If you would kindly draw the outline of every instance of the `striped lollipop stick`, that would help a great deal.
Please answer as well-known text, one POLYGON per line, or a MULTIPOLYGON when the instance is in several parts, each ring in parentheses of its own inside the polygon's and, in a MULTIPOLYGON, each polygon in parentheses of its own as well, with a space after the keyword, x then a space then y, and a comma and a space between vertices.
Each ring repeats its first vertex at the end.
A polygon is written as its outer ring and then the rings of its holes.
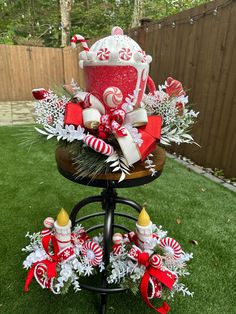
POLYGON ((82 36, 78 34, 77 34, 73 36, 71 40, 71 46, 72 48, 76 48, 76 43, 79 42, 82 44, 84 51, 88 52, 90 50, 87 43, 86 39, 82 36))

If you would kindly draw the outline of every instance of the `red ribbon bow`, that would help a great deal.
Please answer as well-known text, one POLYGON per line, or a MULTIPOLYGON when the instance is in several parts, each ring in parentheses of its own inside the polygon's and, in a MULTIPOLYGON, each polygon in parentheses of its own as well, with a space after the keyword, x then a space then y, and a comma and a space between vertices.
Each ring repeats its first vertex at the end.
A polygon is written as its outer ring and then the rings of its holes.
POLYGON ((155 150, 156 146, 156 141, 160 139, 161 137, 161 132, 162 120, 161 116, 148 116, 148 122, 145 126, 141 127, 138 128, 138 130, 141 135, 143 142, 139 149, 141 156, 141 160, 145 160, 147 156, 155 150))
POLYGON ((59 252, 59 247, 56 239, 55 236, 51 235, 47 235, 42 238, 42 244, 44 249, 48 256, 49 256, 50 260, 46 259, 41 261, 39 261, 33 264, 27 275, 24 290, 27 291, 29 290, 29 285, 34 277, 34 273, 35 269, 38 264, 42 264, 46 266, 46 269, 47 277, 49 281, 47 288, 50 288, 50 283, 52 278, 56 277, 57 275, 56 267, 58 262, 66 260, 72 256, 74 255, 74 251, 72 247, 68 247, 64 249, 59 252), (49 251, 49 247, 50 241, 51 241, 53 249, 53 255, 51 255, 49 251))
POLYGON ((124 121, 126 113, 125 112, 123 109, 117 109, 113 111, 112 111, 108 114, 102 115, 100 120, 101 124, 99 127, 99 131, 102 131, 109 134, 111 132, 115 133, 118 137, 127 136, 127 134, 126 130, 122 125, 124 121))
POLYGON ((159 268, 154 268, 151 264, 151 258, 150 260, 149 255, 147 252, 143 252, 137 247, 133 247, 129 253, 128 254, 131 258, 135 260, 140 264, 145 266, 146 270, 140 284, 140 290, 142 297, 145 302, 149 307, 154 309, 155 311, 159 313, 164 314, 168 313, 170 309, 169 305, 165 302, 163 303, 162 307, 158 308, 151 304, 148 297, 148 287, 151 276, 155 278, 171 290, 175 282, 175 277, 170 275, 172 274, 167 270, 159 268))

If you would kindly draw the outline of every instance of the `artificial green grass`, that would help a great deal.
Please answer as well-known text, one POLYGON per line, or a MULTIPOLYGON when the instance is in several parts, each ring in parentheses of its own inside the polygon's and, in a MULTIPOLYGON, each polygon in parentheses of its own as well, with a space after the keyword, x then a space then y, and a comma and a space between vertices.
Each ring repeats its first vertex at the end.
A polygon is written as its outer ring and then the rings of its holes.
MULTIPOLYGON (((236 202, 235 194, 201 176, 191 172, 172 160, 167 160, 164 171, 159 179, 147 185, 138 188, 122 189, 118 191, 121 196, 132 198, 140 203, 147 203, 147 208, 153 221, 164 229, 169 231, 169 236, 174 237, 181 243, 185 251, 194 252, 194 258, 190 263, 189 267, 191 274, 185 281, 190 290, 195 292, 194 298, 180 296, 170 301, 171 313, 180 314, 192 313, 197 314, 236 313, 235 277, 236 273, 235 264, 236 251, 235 247, 235 216, 236 202), (199 245, 193 245, 190 240, 196 240, 199 245), (181 223, 177 224, 176 219, 180 219, 181 223)), ((65 314, 74 313, 89 314, 98 313, 99 299, 98 295, 85 291, 75 294, 71 289, 67 295, 56 296, 46 290, 42 290, 34 281, 30 286, 30 291, 26 294, 23 289, 26 272, 21 266, 26 253, 20 251, 27 243, 25 236, 27 231, 33 232, 41 229, 44 218, 48 216, 56 216, 59 208, 63 207, 69 211, 81 198, 99 193, 99 189, 79 185, 65 179, 58 173, 54 157, 54 145, 35 145, 30 152, 18 145, 21 140, 19 136, 15 136, 23 127, 0 127, 1 162, 0 191, 1 208, 0 212, 1 234, 0 260, 1 284, 0 313, 61 313, 65 314)), ((134 313, 155 313, 147 308, 139 296, 134 296, 131 292, 109 295, 108 308, 108 314, 134 313)), ((94 205, 83 210, 83 213, 95 211, 100 205, 94 205)), ((127 208, 120 206, 123 210, 127 208)))

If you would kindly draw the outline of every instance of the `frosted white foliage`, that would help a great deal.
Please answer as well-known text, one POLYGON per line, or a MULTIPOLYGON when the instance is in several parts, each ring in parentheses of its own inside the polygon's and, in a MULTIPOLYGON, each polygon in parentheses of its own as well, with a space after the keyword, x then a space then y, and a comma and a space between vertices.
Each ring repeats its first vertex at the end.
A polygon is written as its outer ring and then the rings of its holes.
POLYGON ((126 159, 122 156, 121 156, 115 151, 113 154, 106 159, 106 163, 108 163, 110 168, 112 169, 112 172, 121 172, 121 174, 118 182, 120 182, 124 180, 126 176, 130 174, 130 165, 128 164, 126 159))
POLYGON ((67 103, 70 99, 64 96, 60 97, 59 97, 52 91, 50 89, 46 95, 45 99, 37 101, 35 104, 35 111, 36 123, 40 124, 44 126, 50 126, 54 127, 58 124, 62 125, 64 120, 65 107, 67 103))
POLYGON ((164 145, 169 145, 172 143, 180 144, 183 143, 195 143, 192 137, 189 132, 194 122, 198 115, 198 113, 191 109, 191 110, 187 108, 188 101, 188 97, 183 95, 177 97, 173 96, 170 97, 165 91, 166 85, 160 85, 158 90, 153 94, 144 95, 142 100, 144 107, 147 111, 149 115, 158 115, 162 117, 162 126, 160 143, 164 145))
POLYGON ((153 154, 149 154, 149 156, 147 156, 147 157, 144 163, 145 163, 145 168, 148 169, 151 174, 151 176, 155 176, 157 173, 157 171, 155 169, 155 165, 152 159, 151 159, 153 156, 153 154))
POLYGON ((60 124, 56 124, 56 126, 49 126, 51 125, 44 126, 44 129, 40 129, 35 127, 36 132, 37 131, 41 134, 47 136, 47 140, 52 139, 50 138, 56 137, 57 141, 64 140, 68 141, 69 142, 74 142, 72 141, 76 140, 80 141, 83 140, 85 136, 84 132, 86 130, 79 125, 76 129, 74 125, 68 125, 64 126, 60 124))
MULTIPOLYGON (((128 241, 124 241, 122 244, 120 254, 115 253, 111 253, 110 260, 110 272, 107 280, 109 284, 119 284, 122 286, 126 284, 128 279, 128 287, 133 291, 137 291, 141 281, 145 273, 149 268, 151 264, 147 265, 147 267, 140 263, 138 257, 135 261, 133 250, 138 250, 137 246, 134 245, 128 241), (131 246, 133 251, 130 252, 131 246)), ((153 235, 152 250, 145 250, 135 254, 141 254, 144 252, 149 254, 149 263, 151 259, 153 254, 157 254, 161 256, 162 262, 162 267, 159 266, 160 270, 165 272, 166 271, 173 274, 174 278, 174 284, 172 292, 162 283, 162 291, 168 293, 169 297, 173 297, 176 292, 181 293, 185 296, 194 296, 184 284, 180 282, 181 278, 189 275, 186 262, 192 258, 192 253, 188 253, 182 252, 182 255, 177 259, 172 256, 167 256, 163 255, 163 250, 160 245, 160 239, 167 237, 167 231, 162 230, 162 226, 157 227, 156 225, 153 225, 153 235)))
MULTIPOLYGON (((66 292, 69 286, 72 285, 76 293, 80 290, 79 277, 84 276, 89 276, 94 273, 95 267, 90 265, 90 263, 88 259, 82 256, 81 252, 82 246, 81 242, 80 244, 74 243, 73 247, 75 255, 72 257, 62 262, 57 264, 57 277, 52 279, 50 289, 55 294, 60 294, 66 292)), ((30 239, 30 244, 21 250, 29 253, 23 263, 23 268, 30 269, 33 265, 35 263, 45 260, 51 260, 47 254, 42 245, 42 237, 41 233, 32 233, 34 234, 27 233, 26 236, 30 239)), ((74 231, 77 233, 83 232, 84 230, 82 226, 77 226, 74 231)), ((104 270, 104 264, 102 261, 99 266, 99 271, 104 270)), ((50 253, 53 254, 53 252, 50 253)))

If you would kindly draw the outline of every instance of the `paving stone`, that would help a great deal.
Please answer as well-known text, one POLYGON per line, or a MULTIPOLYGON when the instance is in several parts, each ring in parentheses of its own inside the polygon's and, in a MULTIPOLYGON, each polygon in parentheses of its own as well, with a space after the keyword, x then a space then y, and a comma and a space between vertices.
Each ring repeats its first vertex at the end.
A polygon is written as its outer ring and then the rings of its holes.
POLYGON ((33 102, 29 101, 9 101, 7 102, 0 102, 0 125, 12 125, 32 123, 34 122, 33 113, 34 112, 33 107, 33 102))
POLYGON ((0 125, 11 125, 12 123, 12 116, 11 107, 7 106, 9 107, 5 107, 0 110, 0 125))
POLYGON ((202 167, 195 165, 188 165, 187 168, 196 173, 201 174, 205 173, 205 172, 202 167))
POLYGON ((208 173, 205 173, 202 175, 213 181, 217 183, 221 183, 220 184, 224 183, 224 181, 208 173))
POLYGON ((236 187, 232 185, 227 183, 223 183, 223 186, 228 189, 234 192, 236 192, 236 187))
POLYGON ((167 157, 171 159, 176 159, 177 158, 176 155, 168 153, 167 151, 166 153, 167 157))

